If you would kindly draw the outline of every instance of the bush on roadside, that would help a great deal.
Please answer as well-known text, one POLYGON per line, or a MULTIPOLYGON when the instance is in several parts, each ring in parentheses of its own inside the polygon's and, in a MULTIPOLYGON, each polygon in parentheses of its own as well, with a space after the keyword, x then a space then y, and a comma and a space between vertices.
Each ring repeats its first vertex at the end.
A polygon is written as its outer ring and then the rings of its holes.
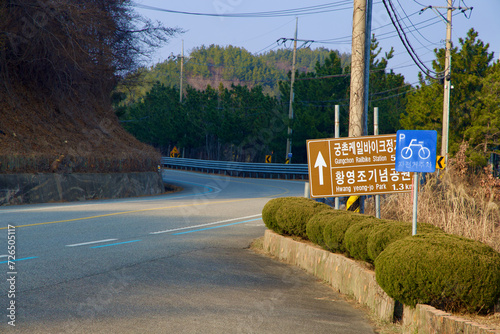
MULTIPOLYGON (((395 221, 387 221, 386 224, 378 224, 374 226, 371 232, 368 236, 367 245, 367 254, 372 264, 378 256, 387 246, 393 242, 412 235, 412 223, 395 221)), ((438 233, 443 231, 441 229, 433 225, 426 223, 418 223, 417 230, 417 234, 434 233, 438 233)))
POLYGON ((335 217, 341 215, 345 215, 350 213, 343 210, 326 210, 318 213, 311 217, 311 219, 307 222, 306 227, 306 233, 309 240, 314 243, 324 248, 327 248, 324 238, 324 230, 326 225, 335 217))
POLYGON ((487 313, 492 311, 500 296, 500 254, 490 247, 477 241, 443 233, 429 233, 404 238, 391 243, 375 260, 376 279, 379 284, 389 296, 407 305, 414 306, 418 303, 423 303, 450 312, 470 312, 487 313))
POLYGON ((344 215, 332 216, 331 218, 325 225, 323 233, 323 238, 325 245, 327 249, 333 252, 342 253, 347 253, 347 250, 345 246, 344 237, 346 232, 350 226, 368 219, 376 219, 374 217, 356 213, 348 212, 344 215))
POLYGON ((306 226, 309 219, 317 213, 328 210, 333 210, 331 207, 323 203, 317 202, 313 200, 304 198, 291 197, 286 199, 276 213, 276 220, 278 228, 283 231, 284 234, 301 237, 302 238, 307 239, 306 226))
POLYGON ((276 213, 281 206, 286 201, 287 197, 283 198, 275 198, 268 201, 263 208, 262 213, 262 217, 263 221, 267 228, 279 234, 283 234, 282 233, 277 224, 276 217, 276 213))
POLYGON ((381 225, 385 225, 386 221, 372 217, 370 219, 366 219, 357 223, 353 224, 346 230, 344 238, 344 243, 348 254, 355 259, 373 263, 368 254, 367 247, 368 239, 370 234, 376 227, 381 225))

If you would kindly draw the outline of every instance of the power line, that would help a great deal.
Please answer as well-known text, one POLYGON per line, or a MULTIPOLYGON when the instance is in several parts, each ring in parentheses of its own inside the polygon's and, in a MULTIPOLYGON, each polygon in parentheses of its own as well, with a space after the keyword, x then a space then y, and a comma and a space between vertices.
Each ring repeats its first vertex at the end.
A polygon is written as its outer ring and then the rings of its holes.
POLYGON ((429 77, 437 80, 437 77, 431 76, 429 73, 433 73, 437 76, 442 76, 444 72, 436 72, 430 69, 426 66, 424 62, 422 62, 414 50, 407 38, 406 34, 403 29, 395 11, 391 0, 382 0, 383 3, 390 18, 392 23, 396 30, 399 36, 401 41, 406 49, 408 53, 418 67, 429 77))
POLYGON ((418 28, 417 29, 408 15, 407 15, 405 10, 403 6, 401 4, 399 0, 397 0, 398 3, 403 12, 406 16, 406 18, 410 23, 414 30, 409 29, 409 27, 405 24, 410 32, 421 45, 424 46, 422 42, 419 41, 413 33, 415 31, 423 38, 429 43, 434 44, 434 43, 429 40, 420 32, 418 28))
POLYGON ((306 15, 319 14, 344 10, 352 8, 352 1, 348 0, 339 1, 320 5, 310 6, 292 9, 271 11, 240 13, 207 13, 195 12, 181 11, 162 8, 137 3, 133 3, 133 6, 138 8, 150 10, 175 14, 179 14, 197 16, 222 17, 243 18, 253 18, 276 17, 289 16, 306 15))
POLYGON ((264 48, 254 53, 254 54, 258 54, 265 51, 271 51, 271 50, 276 48, 280 46, 279 45, 277 42, 274 42, 264 48), (273 47, 271 46, 276 45, 273 47))
MULTIPOLYGON (((352 42, 350 34, 349 36, 338 37, 330 39, 316 40, 317 43, 328 44, 349 44, 352 42)), ((436 24, 441 21, 437 18, 431 18, 420 22, 414 25, 415 30, 426 28, 436 24), (423 25, 423 24, 430 22, 429 24, 423 25)), ((391 31, 382 33, 377 36, 377 40, 384 40, 392 38, 397 36, 397 32, 391 31)), ((392 25, 392 22, 387 24, 373 29, 374 30, 378 30, 386 27, 392 25)), ((408 18, 420 12, 418 11, 404 18, 408 18)), ((440 44, 436 43, 430 42, 432 44, 440 44)))
MULTIPOLYGON (((318 107, 333 106, 334 104, 338 104, 344 102, 344 104, 340 104, 340 106, 348 106, 349 104, 349 99, 345 98, 345 99, 330 100, 324 101, 297 101, 296 103, 314 107, 318 107)), ((416 89, 412 87, 406 91, 388 96, 368 101, 371 103, 379 101, 384 100, 390 99, 395 97, 407 94, 415 90, 416 89)), ((370 97, 374 95, 375 94, 369 94, 370 97)))

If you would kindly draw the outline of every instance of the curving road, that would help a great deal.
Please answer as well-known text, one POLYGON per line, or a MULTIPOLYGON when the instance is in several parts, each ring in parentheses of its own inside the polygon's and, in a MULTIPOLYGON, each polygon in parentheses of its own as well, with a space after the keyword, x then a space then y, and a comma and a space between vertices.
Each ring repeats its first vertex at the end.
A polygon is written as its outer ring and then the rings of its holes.
POLYGON ((302 196, 304 189, 304 182, 231 178, 168 170, 163 172, 165 182, 183 187, 183 191, 160 196, 129 199, 9 207, 0 209, 0 275, 5 277, 0 285, 0 333, 305 333, 375 333, 361 311, 354 309, 328 287, 296 268, 290 267, 247 250, 251 240, 263 235, 265 228, 261 218, 261 209, 270 198, 285 196, 302 196), (9 262, 9 252, 17 258, 9 262))

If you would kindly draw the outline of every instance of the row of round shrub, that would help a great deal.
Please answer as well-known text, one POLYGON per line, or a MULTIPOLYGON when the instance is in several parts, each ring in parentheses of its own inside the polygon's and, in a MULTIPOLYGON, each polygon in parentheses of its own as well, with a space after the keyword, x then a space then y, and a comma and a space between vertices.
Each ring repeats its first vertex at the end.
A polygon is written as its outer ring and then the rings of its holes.
POLYGON ((389 245, 377 258, 375 262, 376 279, 378 283, 389 296, 407 305, 413 306, 418 303, 427 304, 451 312, 467 312, 488 313, 494 310, 495 303, 500 299, 500 254, 490 247, 477 241, 443 233, 431 233, 408 237, 397 241, 389 245))
POLYGON ((293 236, 297 236, 302 238, 307 239, 306 228, 307 223, 315 214, 325 210, 332 211, 331 207, 323 203, 318 202, 301 197, 285 197, 271 200, 265 205, 262 212, 263 220, 268 228, 280 234, 293 236))
MULTIPOLYGON (((411 235, 412 227, 411 223, 383 220, 370 216, 348 211, 334 210, 325 204, 301 197, 284 197, 270 200, 264 207, 262 212, 263 220, 268 228, 280 234, 300 237, 309 240, 330 251, 345 254, 355 259, 373 263, 377 257, 390 243, 411 235)), ((438 227, 424 223, 419 223, 419 233, 442 232, 438 227)))
POLYGON ((418 236, 412 236, 412 223, 378 219, 371 216, 333 209, 322 203, 300 197, 287 197, 270 200, 265 206, 262 213, 264 222, 268 228, 280 234, 296 236, 307 239, 330 251, 344 254, 358 260, 362 260, 374 264, 378 283, 391 297, 408 305, 419 303, 425 303, 447 311, 490 312, 500 297, 500 254, 482 243, 446 234, 440 229, 430 224, 418 223, 418 236))

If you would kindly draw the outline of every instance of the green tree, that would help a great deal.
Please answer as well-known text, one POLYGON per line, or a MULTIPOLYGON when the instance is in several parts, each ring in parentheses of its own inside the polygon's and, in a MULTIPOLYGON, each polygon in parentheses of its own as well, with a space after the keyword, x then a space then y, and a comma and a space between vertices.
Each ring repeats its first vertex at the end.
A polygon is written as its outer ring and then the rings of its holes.
POLYGON ((477 102, 476 107, 471 114, 471 118, 475 121, 464 132, 464 138, 468 140, 471 148, 469 152, 470 159, 478 165, 483 166, 486 164, 491 153, 498 153, 498 148, 500 144, 500 62, 497 61, 490 69, 485 77, 481 81, 481 90, 476 93, 477 102))
MULTIPOLYGON (((449 151, 451 155, 457 152, 462 141, 472 139, 471 134, 476 139, 482 136, 477 131, 477 125, 489 117, 483 113, 487 110, 483 108, 480 98, 482 94, 484 79, 490 72, 490 63, 493 58, 493 53, 488 52, 489 44, 485 44, 478 38, 478 34, 474 29, 470 29, 465 39, 459 38, 460 48, 454 47, 451 51, 452 58, 451 77, 451 83, 453 87, 451 94, 449 132, 449 151)), ((442 82, 425 78, 420 74, 420 85, 408 98, 408 104, 406 112, 401 115, 401 125, 406 129, 418 129, 437 130, 440 137, 442 128, 443 92, 443 86, 442 82)), ((444 70, 445 49, 435 50, 436 59, 433 63, 434 71, 439 72, 444 70)))
MULTIPOLYGON (((294 102, 294 119, 291 125, 293 130, 292 147, 295 162, 306 162, 306 139, 334 137, 335 104, 340 106, 340 137, 348 136, 348 123, 349 119, 348 110, 350 81, 349 68, 345 66, 343 56, 333 51, 323 63, 317 62, 313 72, 297 73, 297 81, 294 86, 295 97, 294 102)), ((406 93, 412 88, 405 83, 403 76, 387 70, 388 62, 392 57, 392 49, 381 58, 381 49, 375 37, 373 37, 371 47, 370 82, 370 90, 369 111, 373 110, 375 106, 379 107, 379 130, 381 134, 388 134, 395 133, 399 128, 399 115, 406 105, 406 93)), ((288 81, 280 84, 281 97, 289 97, 290 85, 288 81)), ((373 113, 369 112, 369 134, 373 126, 373 113)))
MULTIPOLYGON (((314 72, 302 73, 297 73, 297 80, 294 85, 294 118, 291 124, 293 130, 292 139, 292 146, 293 160, 298 163, 303 163, 307 161, 306 150, 306 139, 324 138, 332 137, 334 133, 335 105, 346 99, 349 85, 349 77, 343 74, 340 56, 335 52, 331 52, 328 58, 321 64, 317 62, 314 72)), ((288 97, 290 93, 290 81, 285 81, 280 83, 281 96, 288 97)), ((342 119, 347 120, 347 116, 343 115, 342 119)))
POLYGON ((183 134, 182 130, 186 120, 178 101, 179 91, 174 88, 167 87, 157 82, 153 87, 140 102, 129 107, 124 113, 122 120, 125 129, 132 133, 141 141, 161 149, 165 154, 168 150, 169 145, 174 144, 178 141, 178 138, 183 138, 183 134))

